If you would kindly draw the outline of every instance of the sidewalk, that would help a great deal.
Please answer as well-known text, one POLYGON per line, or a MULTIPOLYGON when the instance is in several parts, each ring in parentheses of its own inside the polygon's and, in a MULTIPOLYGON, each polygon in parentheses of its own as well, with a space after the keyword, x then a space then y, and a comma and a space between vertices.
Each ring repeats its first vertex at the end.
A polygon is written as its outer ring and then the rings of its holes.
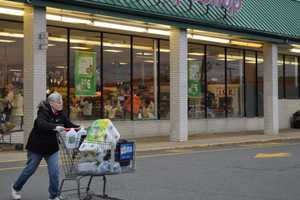
MULTIPOLYGON (((262 143, 283 142, 300 141, 300 130, 292 129, 282 131, 277 135, 265 135, 261 132, 249 132, 229 133, 207 134, 203 134, 195 135, 191 136, 187 142, 169 142, 167 136, 158 137, 140 138, 135 140, 136 144, 136 149, 137 153, 150 153, 153 151, 168 150, 181 149, 196 148, 219 147, 233 145, 249 144, 262 143)), ((26 160, 26 152, 15 151, 11 151, 7 152, 3 151, 4 152, 0 152, 0 162, 21 161, 26 160)))
POLYGON ((232 133, 205 134, 195 135, 191 136, 187 142, 169 142, 167 137, 145 138, 141 139, 137 139, 136 144, 137 148, 137 152, 147 152, 163 150, 182 149, 195 148, 199 148, 216 147, 233 145, 246 144, 264 143, 279 142, 283 142, 300 141, 300 130, 292 129, 283 130, 277 135, 265 135, 261 132, 252 132, 244 133, 246 132, 232 133))

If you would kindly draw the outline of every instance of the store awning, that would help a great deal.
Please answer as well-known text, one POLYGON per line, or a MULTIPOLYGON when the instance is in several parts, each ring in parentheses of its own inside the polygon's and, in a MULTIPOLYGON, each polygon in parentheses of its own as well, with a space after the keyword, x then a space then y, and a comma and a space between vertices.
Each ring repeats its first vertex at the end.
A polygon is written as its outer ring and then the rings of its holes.
POLYGON ((108 14, 120 17, 125 17, 133 19, 142 19, 151 22, 157 22, 171 25, 175 25, 184 28, 201 28, 215 30, 222 30, 230 32, 253 35, 261 37, 277 39, 285 41, 289 40, 299 42, 300 40, 300 2, 295 0, 243 0, 242 7, 240 11, 233 16, 225 15, 224 10, 209 5, 209 10, 204 4, 194 2, 191 7, 190 0, 181 0, 181 5, 176 5, 176 0, 13 0, 21 2, 29 2, 35 5, 43 5, 62 8, 102 14, 108 14))

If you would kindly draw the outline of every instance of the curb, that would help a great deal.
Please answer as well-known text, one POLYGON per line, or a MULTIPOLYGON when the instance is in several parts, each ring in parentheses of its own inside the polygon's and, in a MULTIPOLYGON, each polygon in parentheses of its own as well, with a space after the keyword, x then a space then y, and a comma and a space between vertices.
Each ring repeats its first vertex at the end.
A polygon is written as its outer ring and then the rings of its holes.
POLYGON ((148 153, 160 151, 169 150, 174 150, 200 148, 222 147, 246 144, 263 144, 276 142, 280 143, 289 141, 289 142, 293 141, 296 142, 300 142, 300 137, 294 137, 296 138, 290 137, 286 137, 288 138, 280 138, 268 139, 256 140, 252 140, 233 142, 214 143, 208 144, 192 144, 180 145, 168 147, 162 147, 142 149, 136 149, 136 152, 139 153, 148 153))

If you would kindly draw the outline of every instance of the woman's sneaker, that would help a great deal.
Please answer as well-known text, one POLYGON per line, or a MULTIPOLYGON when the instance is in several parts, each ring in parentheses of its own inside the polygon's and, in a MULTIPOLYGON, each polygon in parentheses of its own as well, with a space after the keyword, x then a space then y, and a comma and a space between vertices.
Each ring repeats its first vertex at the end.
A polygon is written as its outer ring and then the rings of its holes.
POLYGON ((21 199, 21 195, 19 191, 17 191, 13 188, 13 184, 11 187, 11 196, 13 200, 20 200, 21 199))

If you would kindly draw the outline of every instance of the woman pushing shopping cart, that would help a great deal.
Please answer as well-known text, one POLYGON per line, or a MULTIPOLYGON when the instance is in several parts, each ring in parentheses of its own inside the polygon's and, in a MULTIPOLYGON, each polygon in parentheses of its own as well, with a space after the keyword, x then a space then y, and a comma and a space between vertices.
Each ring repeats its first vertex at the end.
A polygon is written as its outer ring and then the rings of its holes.
POLYGON ((135 145, 133 142, 129 142, 125 140, 119 140, 120 136, 117 130, 109 119, 101 119, 93 122, 89 129, 87 131, 82 129, 78 131, 71 129, 57 134, 58 141, 59 141, 62 166, 65 176, 62 180, 59 192, 59 195, 64 196, 63 193, 67 194, 69 192, 76 191, 77 198, 81 200, 88 200, 93 197, 97 197, 101 199, 106 199, 121 200, 110 196, 106 193, 107 176, 127 173, 131 173, 135 171, 135 145), (90 191, 91 185, 95 177, 100 177, 103 181, 103 187, 101 193, 97 194, 90 191), (67 180, 75 183, 76 188, 64 189, 64 185, 67 180), (84 187, 82 187, 81 179, 88 177, 88 184, 84 187))

